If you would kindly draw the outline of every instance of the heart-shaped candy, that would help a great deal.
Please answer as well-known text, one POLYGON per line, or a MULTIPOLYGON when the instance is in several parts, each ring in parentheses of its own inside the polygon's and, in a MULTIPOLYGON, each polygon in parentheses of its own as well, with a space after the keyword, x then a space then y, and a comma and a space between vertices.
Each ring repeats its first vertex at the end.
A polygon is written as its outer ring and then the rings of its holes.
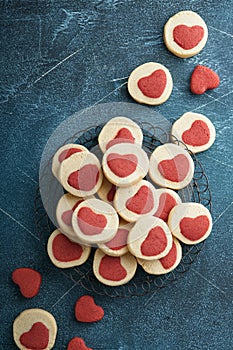
POLYGON ((173 31, 173 37, 176 44, 183 48, 183 49, 188 50, 192 49, 197 46, 204 36, 204 30, 202 26, 196 25, 191 27, 184 25, 180 25, 176 26, 173 31))
POLYGON ((191 241, 195 241, 201 239, 206 233, 208 229, 210 224, 209 219, 206 215, 200 215, 195 218, 185 217, 180 221, 180 227, 181 233, 183 236, 191 241))
POLYGON ((165 223, 168 219, 168 216, 171 210, 177 203, 176 201, 170 194, 166 193, 162 193, 159 198, 159 205, 157 210, 154 215, 154 216, 159 218, 165 221, 165 223))
POLYGON ((178 154, 172 159, 168 159, 161 161, 158 165, 158 169, 162 176, 166 179, 173 182, 180 182, 184 180, 188 174, 189 168, 189 162, 186 156, 182 154, 178 154))
POLYGON ((167 239, 166 235, 164 231, 161 227, 157 226, 150 230, 146 238, 142 243, 140 249, 141 249, 141 253, 145 256, 156 256, 163 252, 166 249, 167 245, 167 239))
POLYGON ((79 227, 84 234, 89 235, 94 235, 102 233, 103 229, 105 228, 107 224, 107 220, 105 215, 96 213, 91 209, 87 207, 83 207, 78 211, 77 218, 79 227))
POLYGON ((138 162, 136 155, 132 154, 125 154, 123 155, 115 153, 110 153, 107 158, 107 162, 108 166, 113 173, 117 176, 121 178, 122 178, 126 177, 130 175, 136 170, 138 162))
POLYGON ((126 208, 131 211, 137 214, 146 214, 150 212, 153 209, 154 205, 154 201, 153 194, 150 188, 146 186, 141 186, 137 193, 132 197, 127 200, 126 204, 126 208))
POLYGON ((71 149, 67 149, 63 151, 62 151, 58 158, 58 159, 60 163, 71 156, 73 154, 77 153, 82 152, 82 149, 76 148, 69 148, 71 149))
POLYGON ((79 204, 83 202, 83 200, 78 201, 76 204, 75 204, 71 210, 65 211, 62 215, 62 221, 68 226, 72 226, 72 216, 74 211, 78 206, 79 204))
POLYGON ((85 191, 89 191, 93 189, 96 185, 99 179, 99 170, 97 166, 93 164, 88 164, 86 165, 85 165, 80 169, 70 174, 68 178, 68 184, 78 190, 85 191))
POLYGON ((202 146, 208 143, 210 139, 210 131, 207 125, 204 121, 200 120, 195 120, 197 121, 194 121, 189 129, 183 132, 182 136, 182 140, 183 140, 185 144, 193 146, 202 146))
POLYGON ((114 257, 106 255, 101 259, 101 261, 99 267, 99 274, 104 278, 108 280, 115 281, 120 281, 124 279, 127 275, 127 271, 125 269, 121 264, 121 260, 120 257, 114 257))
POLYGON ((92 296, 85 295, 81 297, 80 297, 76 303, 75 306, 75 316, 78 321, 83 322, 88 322, 88 323, 100 321, 104 316, 104 312, 103 308, 95 304, 94 298, 92 296))
POLYGON ((135 141, 135 139, 129 129, 125 128, 121 128, 118 132, 116 136, 115 136, 113 140, 110 140, 106 146, 106 149, 108 149, 112 146, 116 144, 123 143, 134 143, 135 141))
POLYGON ((77 243, 72 242, 64 235, 60 233, 53 239, 52 248, 53 254, 55 258, 59 261, 64 262, 68 262, 80 259, 82 255, 83 251, 82 247, 77 243))
POLYGON ((207 90, 216 88, 219 86, 220 82, 219 76, 214 71, 209 68, 204 66, 198 65, 194 70, 191 76, 190 84, 190 88, 191 90, 194 94, 202 94, 207 90))
POLYGON ((35 323, 34 323, 29 331, 24 333, 20 336, 20 343, 26 348, 32 350, 41 350, 45 349, 48 345, 49 341, 49 331, 47 327, 41 322, 37 322, 35 323))
POLYGON ((119 250, 126 246, 127 244, 127 239, 129 231, 125 229, 121 228, 119 228, 116 234, 111 240, 104 244, 107 246, 107 247, 113 250, 119 250))
POLYGON ((41 274, 33 269, 29 268, 19 268, 12 272, 12 278, 13 282, 17 284, 20 288, 20 291, 23 296, 27 298, 31 298, 37 295, 40 289, 41 284, 42 280, 41 274))
POLYGON ((171 250, 169 252, 165 257, 159 259, 159 260, 162 265, 164 269, 169 269, 175 264, 177 257, 177 250, 175 242, 173 241, 171 250))
POLYGON ((78 337, 73 338, 71 341, 70 341, 68 345, 67 350, 92 350, 91 348, 87 347, 83 339, 78 337))
POLYGON ((154 71, 151 75, 144 77, 138 80, 138 84, 137 82, 139 88, 143 94, 144 95, 151 98, 159 98, 163 93, 165 89, 167 82, 167 78, 165 72, 161 69, 159 69, 154 71))

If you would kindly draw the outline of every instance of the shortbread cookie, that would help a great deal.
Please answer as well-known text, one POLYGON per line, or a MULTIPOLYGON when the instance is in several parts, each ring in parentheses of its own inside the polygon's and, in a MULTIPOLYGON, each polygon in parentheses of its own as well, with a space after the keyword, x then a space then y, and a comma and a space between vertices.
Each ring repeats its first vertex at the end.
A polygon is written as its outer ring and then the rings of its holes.
POLYGON ((159 275, 168 273, 176 268, 179 264, 181 260, 182 256, 182 250, 181 246, 179 242, 176 238, 173 238, 172 248, 170 250, 166 256, 160 259, 155 260, 151 260, 151 261, 138 258, 137 259, 138 262, 146 272, 150 274, 159 275))
POLYGON ((116 190, 116 186, 108 181, 104 175, 102 184, 101 186, 97 193, 100 199, 106 202, 111 204, 113 202, 116 190))
POLYGON ((181 241, 186 244, 196 244, 203 241, 208 237, 211 232, 212 228, 212 218, 210 213, 208 209, 203 205, 199 203, 183 203, 174 207, 171 211, 168 218, 168 225, 173 235, 181 241))
POLYGON ((135 274, 137 267, 137 263, 136 258, 129 253, 124 254, 124 255, 119 257, 115 257, 107 255, 101 250, 97 249, 94 256, 93 265, 93 271, 97 279, 102 283, 106 285, 113 286, 117 286, 125 284, 133 278, 135 274))
POLYGON ((40 273, 37 271, 33 269, 29 268, 19 268, 15 270, 14 270, 12 274, 12 278, 13 282, 19 286, 21 294, 26 298, 32 298, 36 296, 39 292, 42 281, 42 277, 40 273))
POLYGON ((68 344, 67 350, 94 350, 91 348, 87 347, 83 339, 79 337, 74 337, 73 340, 72 338, 68 344))
POLYGON ((143 138, 143 134, 141 128, 135 122, 128 118, 124 117, 115 117, 108 121, 102 129, 100 133, 98 138, 99 146, 103 153, 112 146, 116 144, 123 143, 134 143, 140 146, 142 145, 143 138))
POLYGON ((155 150, 151 155, 150 160, 149 175, 153 182, 158 185, 163 187, 167 187, 173 189, 181 189, 187 186, 192 180, 194 172, 194 163, 188 151, 179 146, 175 144, 169 143, 159 146, 155 150))
POLYGON ((117 186, 122 187, 126 187, 134 184, 139 181, 147 174, 149 166, 149 162, 148 157, 145 151, 137 145, 131 144, 117 144, 108 149, 104 154, 102 164, 104 173, 106 177, 109 181, 117 186))
POLYGON ((149 214, 153 215, 156 210, 158 206, 158 198, 156 190, 150 182, 145 180, 141 180, 134 185, 124 188, 118 188, 115 195, 114 202, 114 206, 120 216, 125 220, 131 222, 135 222, 141 217, 149 214))
POLYGON ((196 153, 204 151, 211 147, 215 140, 216 134, 215 128, 211 121, 204 115, 192 112, 187 112, 182 115, 172 126, 171 133, 174 137, 183 142, 187 145, 188 149, 194 153, 196 153))
POLYGON ((117 231, 119 223, 119 219, 117 214, 114 208, 109 204, 101 200, 97 199, 87 199, 80 204, 75 210, 72 217, 72 225, 75 233, 80 240, 88 244, 95 244, 107 242, 113 238, 117 231))
POLYGON ((139 66, 134 70, 133 70, 129 77, 128 82, 128 90, 132 98, 138 102, 151 105, 158 105, 164 103, 170 96, 173 88, 173 84, 172 77, 169 71, 166 67, 161 64, 153 62, 149 62, 139 66))
POLYGON ((97 157, 93 153, 89 152, 80 152, 72 155, 67 159, 62 162, 60 167, 59 176, 60 181, 63 186, 67 191, 75 196, 82 197, 87 197, 92 195, 97 192, 101 185, 102 184, 103 176, 100 163, 97 157))
POLYGON ((82 152, 89 152, 87 148, 81 145, 77 144, 67 144, 58 149, 53 158, 52 165, 52 171, 54 176, 59 180, 59 172, 60 166, 63 161, 71 156, 72 154, 82 152))
POLYGON ((62 233, 57 229, 50 236, 48 241, 47 248, 48 254, 51 260, 54 265, 60 268, 68 268, 81 265, 87 260, 89 256, 91 251, 91 247, 79 244, 68 239, 68 237, 62 233))
POLYGON ((212 89, 214 89, 218 87, 220 83, 220 79, 217 73, 205 66, 197 65, 199 66, 196 66, 192 73, 190 81, 190 89, 192 93, 197 94, 201 94, 205 93, 205 91, 212 89))
POLYGON ((138 220, 130 231, 128 237, 128 248, 131 253, 135 256, 147 260, 152 260, 159 259, 167 255, 170 250, 172 246, 172 235, 169 228, 166 223, 162 220, 156 217, 148 215, 138 220))
POLYGON ((57 325, 53 315, 46 311, 38 308, 28 309, 19 314, 19 316, 15 320, 13 324, 13 334, 14 340, 16 344, 20 350, 27 350, 31 349, 36 350, 48 350, 52 349, 55 343, 57 331, 57 325))
POLYGON ((88 295, 82 295, 77 301, 75 305, 75 317, 77 321, 81 322, 90 323, 100 321, 104 316, 104 311, 102 307, 97 305, 96 304, 93 297, 88 295))
POLYGON ((156 190, 156 194, 159 199, 159 203, 157 208, 153 215, 154 216, 159 218, 167 222, 169 213, 174 206, 181 203, 182 202, 180 196, 174 191, 170 189, 162 188, 156 190))
POLYGON ((177 56, 182 58, 186 58, 191 57, 199 53, 204 47, 206 43, 208 36, 208 30, 206 25, 203 19, 196 13, 192 11, 182 11, 171 17, 167 22, 164 27, 164 40, 165 44, 169 51, 170 51, 177 56))

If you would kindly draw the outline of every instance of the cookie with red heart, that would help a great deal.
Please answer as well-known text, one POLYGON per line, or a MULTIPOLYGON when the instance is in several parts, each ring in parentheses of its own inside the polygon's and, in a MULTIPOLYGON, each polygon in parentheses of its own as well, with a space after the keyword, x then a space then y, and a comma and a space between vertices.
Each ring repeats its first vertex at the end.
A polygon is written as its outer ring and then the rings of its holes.
POLYGON ((139 146, 135 144, 117 144, 108 149, 105 153, 103 157, 102 164, 104 174, 109 181, 117 186, 122 187, 127 187, 136 183, 139 181, 147 174, 149 166, 149 162, 148 157, 145 151, 139 146))
POLYGON ((135 257, 129 253, 127 253, 122 256, 117 257, 106 255, 101 249, 97 249, 94 256, 93 265, 93 270, 94 274, 99 281, 104 284, 110 286, 117 286, 125 284, 131 280, 134 276, 137 268, 137 262, 135 257))
POLYGON ((92 350, 92 348, 87 347, 83 339, 79 337, 75 337, 72 339, 71 340, 68 345, 67 350, 92 350))
POLYGON ((116 191, 116 186, 107 180, 107 179, 104 175, 102 184, 101 186, 97 193, 100 199, 110 204, 114 203, 113 202, 116 191))
POLYGON ((157 217, 167 222, 169 214, 172 208, 182 202, 180 196, 174 191, 170 189, 162 188, 156 190, 156 194, 158 198, 158 205, 155 212, 154 212, 153 216, 157 217))
POLYGON ((178 57, 185 58, 191 57, 199 53, 204 47, 207 41, 208 37, 208 29, 203 19, 196 13, 192 11, 181 11, 170 18, 167 22, 164 27, 164 42, 168 50, 178 57))
POLYGON ((202 152, 210 148, 215 141, 216 133, 215 128, 212 122, 205 116, 201 114, 192 112, 186 112, 174 123, 171 130, 171 134, 177 139, 182 141, 188 148, 188 149, 194 153, 202 152))
POLYGON ((115 195, 114 202, 114 206, 120 216, 125 220, 131 222, 135 222, 141 217, 148 215, 153 215, 153 214, 158 206, 158 198, 156 190, 150 182, 145 180, 141 180, 134 185, 128 187, 122 188, 118 188, 115 195))
POLYGON ((100 321, 104 316, 104 312, 103 308, 97 305, 96 304, 93 297, 88 295, 84 295, 78 299, 75 305, 75 316, 77 320, 77 321, 81 322, 90 323, 100 321))
POLYGON ((206 92, 207 90, 214 89, 218 87, 220 83, 220 79, 217 73, 215 72, 211 69, 205 66, 199 65, 197 66, 196 66, 191 75, 190 84, 190 89, 192 93, 197 94, 202 94, 206 92))
POLYGON ((212 219, 211 215, 209 211, 205 206, 200 203, 195 203, 183 203, 176 206, 172 209, 169 215, 168 220, 168 225, 173 235, 177 238, 182 242, 186 244, 196 244, 203 241, 210 235, 212 228, 212 219))
POLYGON ((31 349, 36 350, 48 350, 52 349, 55 343, 57 332, 57 326, 56 321, 52 314, 42 309, 34 308, 36 309, 29 309, 25 310, 14 320, 13 327, 13 334, 14 340, 16 344, 20 350, 27 350, 31 349))
POLYGON ((154 183, 162 187, 165 187, 177 190, 185 187, 192 181, 194 172, 194 163, 188 151, 179 146, 171 143, 167 143, 157 147, 151 155, 150 159, 149 174, 154 183))
POLYGON ((128 81, 128 89, 129 93, 133 99, 140 103, 152 105, 158 105, 163 103, 170 97, 173 87, 173 82, 172 77, 169 71, 166 67, 161 64, 154 62, 149 62, 144 64, 137 67, 130 75, 128 81))
POLYGON ((134 121, 129 118, 118 116, 120 117, 115 117, 110 120, 105 124, 100 133, 98 139, 99 146, 103 153, 108 149, 113 146, 120 143, 126 143, 142 145, 143 138, 143 134, 141 128, 134 121))
POLYGON ((32 298, 38 294, 39 292, 42 281, 42 277, 41 274, 37 271, 33 269, 29 268, 19 268, 15 270, 14 270, 12 274, 12 278, 13 282, 19 286, 21 294, 26 298, 32 298))
POLYGON ((89 256, 91 251, 91 247, 71 241, 67 236, 62 233, 57 229, 50 236, 47 245, 47 251, 51 261, 56 266, 60 268, 68 268, 81 265, 87 260, 89 256))
POLYGON ((167 255, 172 247, 172 235, 169 228, 166 223, 162 220, 156 217, 148 215, 139 219, 134 226, 130 231, 128 237, 128 248, 131 253, 138 258, 146 260, 152 260, 159 259, 167 255))

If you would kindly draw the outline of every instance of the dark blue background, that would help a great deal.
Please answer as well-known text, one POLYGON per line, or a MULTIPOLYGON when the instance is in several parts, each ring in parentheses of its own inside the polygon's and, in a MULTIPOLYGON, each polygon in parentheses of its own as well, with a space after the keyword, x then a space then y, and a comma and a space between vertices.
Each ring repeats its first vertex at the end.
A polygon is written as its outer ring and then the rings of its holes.
MULTIPOLYGON (((83 336, 87 345, 95 349, 140 349, 171 350, 175 349, 204 350, 232 349, 232 270, 233 228, 232 176, 233 160, 232 151, 233 105, 232 60, 233 40, 232 1, 209 0, 205 1, 156 1, 116 0, 70 1, 2 0, 0 6, 1 40, 1 90, 0 94, 1 122, 1 171, 0 175, 1 191, 0 217, 1 247, 1 306, 0 341, 2 350, 16 349, 12 336, 12 321, 23 309, 34 307, 40 307, 52 312, 57 321, 59 329, 55 349, 66 349, 67 342, 74 336, 83 336), (128 299, 113 299, 96 295, 96 301, 105 308, 105 317, 100 323, 87 325, 77 323, 74 318, 73 307, 77 298, 84 294, 84 290, 51 264, 38 238, 34 222, 34 199, 37 186, 40 159, 47 140, 58 125, 73 113, 91 105, 106 102, 133 102, 127 92, 126 83, 128 74, 137 66, 148 61, 157 61, 167 66, 173 76, 174 88, 170 99, 163 105, 151 108, 162 113, 171 122, 187 111, 192 110, 202 113, 209 117, 215 125, 217 133, 216 141, 212 148, 198 157, 204 165, 213 194, 213 231, 197 261, 183 279, 159 292, 141 297, 132 297, 128 299), (209 38, 206 46, 200 54, 192 58, 184 60, 176 57, 167 51, 162 40, 163 26, 169 17, 179 11, 189 9, 198 12, 206 21, 209 31, 209 38), (17 287, 11 282, 11 271, 21 266, 35 267, 43 274, 43 284, 39 295, 30 301, 20 296, 17 287), (217 89, 196 97, 189 92, 189 77, 196 64, 204 64, 215 70, 220 75, 221 83, 217 89)), ((91 122, 98 124, 98 119, 91 122)))

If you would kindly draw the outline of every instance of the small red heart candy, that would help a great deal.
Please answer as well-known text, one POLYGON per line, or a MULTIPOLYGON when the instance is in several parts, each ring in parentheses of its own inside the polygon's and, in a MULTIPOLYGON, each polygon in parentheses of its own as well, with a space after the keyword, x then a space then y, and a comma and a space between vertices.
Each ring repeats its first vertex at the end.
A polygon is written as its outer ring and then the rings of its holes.
POLYGON ((60 163, 71 156, 73 154, 77 153, 82 152, 82 149, 75 148, 71 148, 66 150, 65 150, 60 154, 58 159, 60 163))
POLYGON ((220 82, 219 76, 214 71, 209 68, 205 66, 198 65, 194 70, 191 76, 190 84, 190 88, 193 93, 196 94, 202 94, 207 90, 216 88, 219 86, 220 82))
POLYGON ((75 305, 75 316, 78 321, 83 322, 90 322, 88 323, 100 321, 104 316, 104 312, 103 308, 95 304, 94 298, 92 296, 84 295, 78 299, 75 305))
POLYGON ((117 176, 122 178, 130 175, 135 171, 137 167, 138 161, 137 157, 133 154, 127 154, 123 155, 115 153, 110 153, 107 158, 107 163, 112 172, 117 176))
POLYGON ((106 149, 108 149, 114 145, 116 144, 123 143, 134 143, 135 139, 130 131, 126 128, 123 128, 119 130, 117 134, 114 138, 113 140, 109 141, 106 147, 106 149))
POLYGON ((91 348, 87 347, 83 339, 78 337, 73 338, 71 341, 70 341, 68 345, 67 350, 92 350, 91 348))
POLYGON ((64 235, 60 233, 54 239, 52 243, 52 249, 54 257, 59 261, 64 262, 68 262, 80 259, 81 255, 82 257, 83 250, 81 246, 78 243, 72 242, 64 235))
POLYGON ((65 211, 62 215, 62 219, 64 223, 68 226, 72 226, 72 216, 74 211, 78 206, 79 204, 83 202, 83 200, 81 200, 77 202, 71 210, 65 211))
POLYGON ((185 25, 179 25, 174 28, 173 33, 173 37, 175 42, 181 47, 186 50, 188 50, 192 49, 199 44, 199 43, 202 39, 204 35, 204 31, 203 27, 197 25, 190 27, 189 27, 185 25))
POLYGON ((153 194, 150 188, 146 186, 141 186, 137 193, 132 197, 127 200, 126 204, 126 208, 131 211, 136 213, 137 214, 144 214, 148 213, 153 209, 154 205, 154 201, 153 194))
POLYGON ((150 75, 142 78, 138 80, 138 86, 142 93, 146 96, 152 98, 159 98, 163 93, 165 89, 167 82, 167 78, 165 72, 161 69, 159 69, 155 71, 150 75))
POLYGON ((74 189, 85 191, 89 191, 93 189, 96 185, 99 179, 99 170, 97 166, 93 164, 87 164, 80 169, 70 174, 68 178, 68 182, 70 186, 76 188, 74 189))
POLYGON ((168 254, 164 257, 159 259, 159 260, 162 265, 164 269, 168 269, 172 267, 175 263, 177 258, 177 250, 175 242, 173 241, 172 247, 168 254))
POLYGON ((201 239, 206 233, 209 227, 210 222, 209 221, 208 217, 205 215, 200 215, 195 218, 185 217, 180 221, 180 229, 183 236, 192 241, 195 241, 201 239))
POLYGON ((204 121, 200 120, 195 120, 197 121, 194 121, 189 129, 183 132, 182 136, 182 140, 183 140, 185 144, 193 146, 202 146, 208 143, 210 138, 210 133, 209 129, 207 125, 204 121))
POLYGON ((177 203, 176 201, 170 194, 166 193, 162 193, 160 196, 159 201, 159 205, 157 210, 154 216, 159 218, 165 221, 165 223, 168 219, 168 216, 171 210, 177 203))
POLYGON ((47 327, 41 322, 37 322, 35 323, 34 323, 29 331, 24 333, 20 336, 20 342, 25 348, 33 350, 41 350, 45 349, 48 345, 49 341, 49 331, 47 327))
POLYGON ((104 278, 108 280, 117 281, 123 280, 127 275, 127 271, 125 269, 121 264, 121 260, 120 257, 116 257, 105 255, 101 260, 99 268, 99 274, 104 278))
POLYGON ((164 231, 161 227, 157 226, 150 230, 146 238, 141 245, 141 253, 146 256, 154 256, 158 255, 163 252, 166 248, 167 244, 167 240, 166 235, 164 231))
POLYGON ((39 292, 42 281, 42 278, 40 273, 33 269, 29 268, 19 268, 12 272, 12 279, 14 283, 15 283, 20 287, 20 291, 23 296, 27 298, 31 298, 37 295, 39 292))
POLYGON ((173 182, 179 182, 183 181, 188 174, 189 168, 189 162, 186 156, 182 154, 178 154, 178 155, 173 158, 174 159, 169 159, 161 161, 158 165, 158 169, 162 176, 166 179, 173 182))
POLYGON ((106 226, 107 224, 107 220, 105 216, 105 215, 96 213, 89 208, 87 207, 83 207, 78 211, 77 218, 79 227, 83 233, 87 235, 91 235, 100 234, 106 226))

